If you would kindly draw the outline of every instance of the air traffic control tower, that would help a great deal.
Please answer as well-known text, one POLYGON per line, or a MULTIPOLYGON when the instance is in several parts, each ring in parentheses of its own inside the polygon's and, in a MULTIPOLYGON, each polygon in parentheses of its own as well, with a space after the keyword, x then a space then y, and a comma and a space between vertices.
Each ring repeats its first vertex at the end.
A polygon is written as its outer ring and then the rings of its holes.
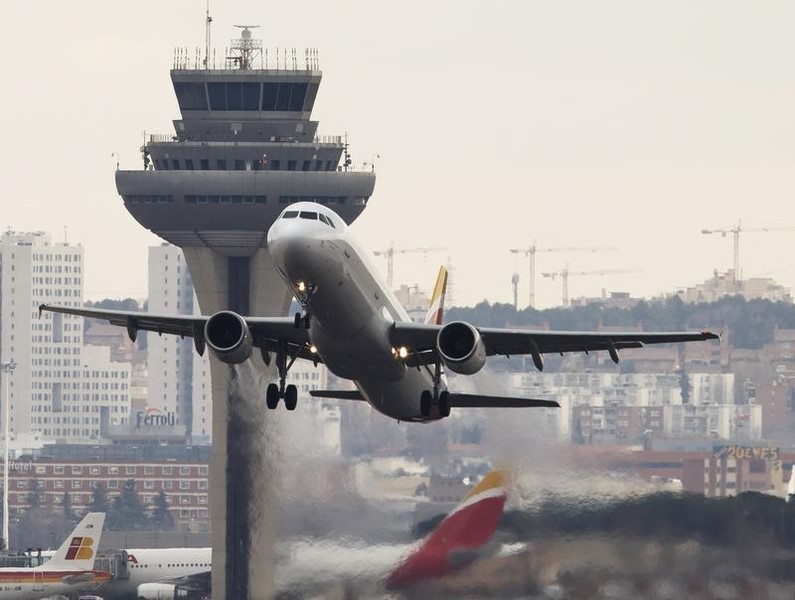
MULTIPOLYGON (((181 113, 173 135, 151 135, 142 149, 143 167, 140 171, 116 171, 116 186, 128 211, 142 226, 183 249, 203 315, 227 308, 247 315, 278 316, 287 314, 291 297, 278 277, 266 246, 266 231, 285 206, 298 201, 313 201, 330 206, 350 224, 365 208, 376 184, 373 169, 357 172, 352 169, 345 137, 320 137, 311 115, 321 80, 316 50, 267 52, 251 34, 252 27, 242 27, 241 35, 218 61, 207 52, 176 50, 171 77, 181 113)), ((251 514, 263 489, 268 493, 268 482, 257 481, 271 471, 252 458, 241 438, 258 433, 234 407, 230 367, 211 358, 213 397, 213 450, 210 503, 213 546, 213 598, 229 600, 270 597, 273 591, 265 580, 274 559, 271 551, 252 548, 270 535, 267 515, 251 514)), ((253 361, 261 371, 265 366, 256 354, 253 361)))

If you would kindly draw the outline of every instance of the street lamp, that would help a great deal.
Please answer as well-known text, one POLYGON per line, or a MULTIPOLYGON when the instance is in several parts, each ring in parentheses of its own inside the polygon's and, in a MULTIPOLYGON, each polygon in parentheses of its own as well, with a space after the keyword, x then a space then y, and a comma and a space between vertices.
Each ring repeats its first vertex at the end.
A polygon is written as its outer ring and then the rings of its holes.
POLYGON ((3 484, 3 514, 2 535, 6 550, 10 549, 9 538, 9 432, 10 398, 9 387, 10 377, 17 365, 13 359, 8 362, 0 363, 0 372, 2 372, 5 381, 4 424, 4 461, 3 484))

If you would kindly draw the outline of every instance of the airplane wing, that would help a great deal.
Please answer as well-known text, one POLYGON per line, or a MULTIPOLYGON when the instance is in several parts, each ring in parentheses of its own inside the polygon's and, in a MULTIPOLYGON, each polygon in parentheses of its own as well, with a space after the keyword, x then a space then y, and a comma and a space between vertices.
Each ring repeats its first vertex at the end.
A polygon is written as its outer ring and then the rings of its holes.
MULTIPOLYGON (((75 308, 42 304, 38 310, 104 320, 114 325, 126 327, 129 337, 134 341, 139 330, 178 335, 182 337, 193 337, 198 354, 204 354, 204 327, 209 316, 173 315, 164 315, 131 311, 110 310, 86 308, 75 308)), ((321 362, 319 355, 310 353, 308 331, 304 328, 296 328, 292 317, 257 317, 245 316, 244 318, 251 332, 254 345, 270 351, 277 351, 280 341, 285 341, 300 358, 321 362)))
POLYGON ((211 571, 204 571, 177 577, 159 579, 156 583, 173 585, 183 590, 196 591, 209 590, 211 587, 211 571))
MULTIPOLYGON (((476 327, 484 342, 487 355, 532 355, 537 368, 542 368, 541 355, 549 353, 608 351, 614 361, 618 363, 618 351, 627 348, 639 348, 646 345, 655 344, 701 341, 719 338, 716 334, 707 331, 695 332, 590 332, 502 329, 476 327)), ((423 324, 407 322, 395 322, 390 330, 390 340, 394 347, 406 347, 409 352, 406 363, 410 366, 432 364, 436 359, 437 336, 442 325, 423 324)))

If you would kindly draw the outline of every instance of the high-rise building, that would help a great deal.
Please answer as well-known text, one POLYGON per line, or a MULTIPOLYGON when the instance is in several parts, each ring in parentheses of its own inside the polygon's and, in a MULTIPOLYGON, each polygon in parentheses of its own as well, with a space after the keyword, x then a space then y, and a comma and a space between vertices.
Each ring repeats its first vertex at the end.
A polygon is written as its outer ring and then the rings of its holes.
POLYGON ((130 364, 111 362, 108 348, 83 348, 83 320, 78 317, 49 313, 39 314, 38 307, 42 302, 81 307, 83 292, 83 250, 81 246, 52 242, 50 236, 43 232, 24 233, 7 231, 0 238, 0 327, 0 359, 4 362, 14 361, 17 365, 10 378, 10 430, 12 434, 40 433, 44 438, 52 440, 88 441, 99 437, 103 419, 112 424, 122 424, 129 418, 130 364))
MULTIPOLYGON (((148 380, 147 406, 166 412, 175 412, 178 425, 184 426, 188 435, 209 442, 211 434, 211 391, 209 357, 195 354, 192 340, 171 336, 149 335, 147 344, 148 380)), ((166 243, 149 248, 148 269, 148 311, 160 314, 187 315, 200 314, 191 278, 181 248, 166 243)))

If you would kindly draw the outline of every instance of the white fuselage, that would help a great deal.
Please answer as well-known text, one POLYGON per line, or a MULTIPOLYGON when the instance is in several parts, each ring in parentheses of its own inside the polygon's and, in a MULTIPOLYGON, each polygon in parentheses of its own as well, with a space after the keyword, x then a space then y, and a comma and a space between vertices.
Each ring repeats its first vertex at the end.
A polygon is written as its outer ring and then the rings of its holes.
POLYGON ((70 577, 78 577, 85 571, 53 570, 48 570, 41 568, 20 569, 16 568, 0 568, 0 600, 34 600, 61 594, 67 594, 92 588, 99 584, 89 581, 68 583, 64 580, 70 577))
POLYGON ((311 317, 309 336, 319 355, 331 372, 340 377, 353 380, 360 392, 378 411, 397 420, 422 421, 437 418, 433 416, 424 418, 420 416, 420 399, 422 392, 433 388, 432 372, 427 368, 408 368, 394 356, 388 332, 394 322, 410 320, 405 310, 385 283, 369 257, 357 244, 340 218, 334 212, 314 203, 296 203, 287 208, 269 229, 267 239, 274 264, 288 286, 295 294, 300 281, 309 290, 308 306, 311 317), (288 211, 321 213, 334 222, 334 228, 322 221, 302 218, 281 218, 288 211))
POLYGON ((130 549, 126 550, 128 557, 128 579, 113 579, 102 586, 97 593, 107 600, 135 596, 140 585, 150 583, 167 582, 171 580, 211 571, 211 547, 198 548, 138 549, 130 549))

